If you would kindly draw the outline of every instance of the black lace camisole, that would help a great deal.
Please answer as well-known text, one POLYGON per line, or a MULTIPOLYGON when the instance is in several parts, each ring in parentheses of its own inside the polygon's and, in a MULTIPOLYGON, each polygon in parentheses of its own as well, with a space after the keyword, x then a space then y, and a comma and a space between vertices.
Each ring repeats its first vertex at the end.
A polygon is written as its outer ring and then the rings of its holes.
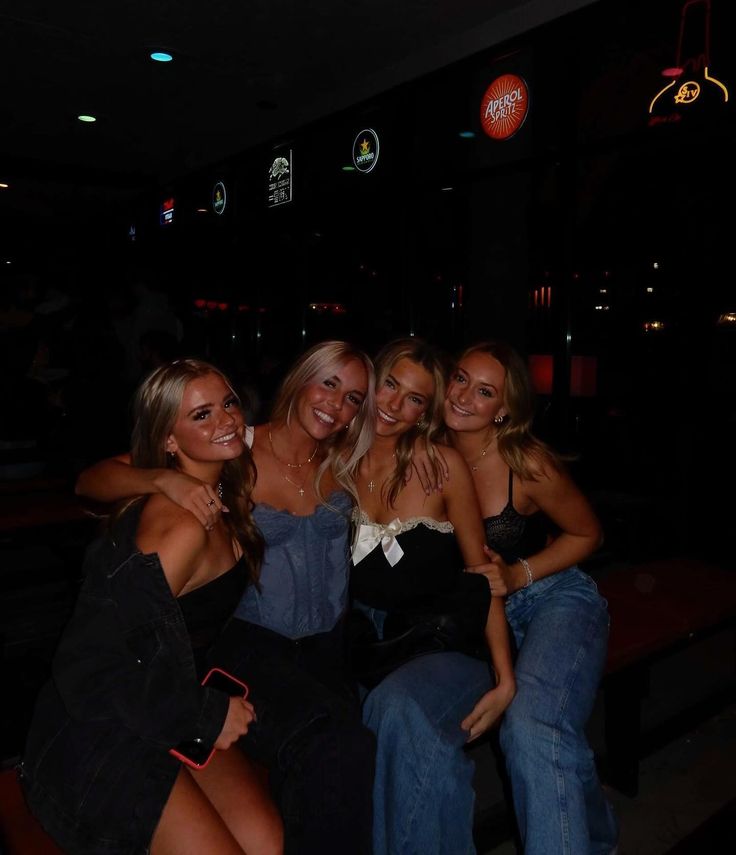
POLYGON ((507 563, 511 563, 539 552, 546 544, 548 535, 548 521, 542 510, 529 515, 524 515, 517 512, 513 505, 513 472, 510 468, 509 475, 507 504, 499 514, 484 519, 484 524, 487 542, 492 549, 500 554, 507 563))

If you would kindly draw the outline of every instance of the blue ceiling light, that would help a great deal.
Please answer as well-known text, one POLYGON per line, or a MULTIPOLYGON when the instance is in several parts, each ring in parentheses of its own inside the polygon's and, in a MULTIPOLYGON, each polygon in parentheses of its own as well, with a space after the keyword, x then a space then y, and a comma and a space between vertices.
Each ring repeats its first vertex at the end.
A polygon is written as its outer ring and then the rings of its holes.
POLYGON ((173 57, 170 53, 162 51, 155 51, 150 54, 151 59, 157 62, 169 62, 173 60, 173 57))
POLYGON ((459 136, 464 139, 472 139, 476 136, 475 132, 468 130, 460 132, 459 131, 459 136))

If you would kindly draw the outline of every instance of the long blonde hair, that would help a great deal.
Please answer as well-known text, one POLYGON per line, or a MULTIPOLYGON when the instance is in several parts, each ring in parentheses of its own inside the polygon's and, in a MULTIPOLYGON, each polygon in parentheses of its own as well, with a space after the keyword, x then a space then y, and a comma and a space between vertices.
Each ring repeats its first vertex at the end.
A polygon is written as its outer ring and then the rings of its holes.
POLYGON ((414 448, 418 439, 423 438, 426 444, 426 449, 437 480, 440 480, 440 466, 436 451, 435 444, 440 438, 444 428, 443 419, 446 384, 446 368, 438 352, 424 340, 414 337, 397 339, 385 345, 376 357, 377 389, 383 385, 395 364, 400 360, 406 358, 425 369, 432 376, 434 383, 434 392, 422 417, 412 428, 399 437, 396 447, 396 466, 385 488, 389 505, 393 506, 406 482, 406 474, 412 462, 414 448))
POLYGON ((330 340, 315 345, 298 358, 283 380, 275 397, 271 413, 271 421, 289 424, 295 407, 306 386, 315 380, 332 376, 348 362, 358 360, 366 370, 368 383, 365 396, 356 414, 345 430, 341 430, 320 442, 320 452, 325 456, 315 474, 314 484, 318 497, 325 502, 320 487, 322 476, 329 469, 337 483, 358 503, 358 497, 355 479, 358 463, 372 443, 375 430, 375 374, 373 364, 365 353, 348 342, 335 340, 330 340))
MULTIPOLYGON (((177 419, 187 385, 193 380, 211 374, 218 375, 232 391, 233 386, 225 375, 211 364, 196 359, 180 359, 158 367, 145 379, 136 392, 133 405, 134 423, 131 444, 131 464, 138 467, 179 469, 175 454, 166 453, 166 443, 177 419)), ((256 479, 256 470, 250 450, 247 446, 241 456, 224 463, 220 479, 223 502, 231 512, 223 517, 224 524, 241 547, 253 581, 257 579, 264 550, 263 538, 253 520, 251 495, 256 479)), ((120 508, 119 514, 144 497, 137 497, 120 508)))

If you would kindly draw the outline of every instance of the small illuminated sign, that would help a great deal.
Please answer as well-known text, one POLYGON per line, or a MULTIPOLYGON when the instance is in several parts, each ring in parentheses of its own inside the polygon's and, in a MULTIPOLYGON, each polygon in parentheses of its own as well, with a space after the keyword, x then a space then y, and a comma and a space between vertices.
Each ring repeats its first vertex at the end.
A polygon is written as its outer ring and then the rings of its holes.
POLYGON ((511 138, 522 126, 527 116, 529 107, 529 92, 525 81, 520 76, 513 74, 504 74, 494 80, 486 90, 481 101, 480 112, 481 126, 486 135, 495 140, 505 140, 511 138))
POLYGON ((224 182, 218 181, 213 187, 211 204, 215 214, 222 215, 225 210, 227 202, 227 194, 224 182))
POLYGON ((286 153, 282 152, 272 160, 268 173, 267 194, 267 204, 269 208, 292 202, 292 178, 293 166, 292 149, 286 153))
POLYGON ((170 197, 162 202, 160 210, 160 225, 171 225, 173 222, 175 206, 175 201, 173 197, 170 197))
MULTIPOLYGON (((654 97, 650 103, 648 113, 652 114, 659 101, 663 100, 666 104, 670 98, 672 105, 677 107, 690 105, 696 102, 701 96, 703 89, 698 81, 694 79, 689 79, 678 84, 678 80, 674 80, 660 90, 654 97)), ((725 104, 729 99, 728 89, 722 82, 709 74, 709 70, 706 65, 703 69, 702 82, 711 84, 719 94, 721 99, 725 104)))
POLYGON ((379 137, 373 129, 367 128, 360 131, 356 136, 353 143, 353 163, 356 169, 363 173, 368 173, 372 171, 378 163, 380 148, 379 137))
POLYGON ((728 86, 710 73, 711 62, 710 53, 710 1, 706 0, 702 7, 694 0, 687 0, 681 10, 676 65, 663 70, 662 75, 670 81, 655 94, 649 105, 649 127, 679 121, 690 111, 685 109, 696 103, 701 104, 710 100, 720 105, 729 101, 728 86))

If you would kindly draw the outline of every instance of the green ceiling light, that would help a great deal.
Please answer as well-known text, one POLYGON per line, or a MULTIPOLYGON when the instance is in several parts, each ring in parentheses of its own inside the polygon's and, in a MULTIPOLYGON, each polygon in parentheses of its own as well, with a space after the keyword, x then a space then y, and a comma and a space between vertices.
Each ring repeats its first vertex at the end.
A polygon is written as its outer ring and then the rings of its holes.
POLYGON ((355 171, 355 167, 351 165, 345 165, 341 167, 342 171, 347 172, 353 172, 355 171))
POLYGON ((150 57, 153 61, 160 62, 170 62, 173 60, 173 56, 169 53, 164 51, 155 51, 150 53, 150 57))
POLYGON ((94 123, 98 120, 93 115, 82 114, 77 116, 78 120, 84 123, 94 123))

